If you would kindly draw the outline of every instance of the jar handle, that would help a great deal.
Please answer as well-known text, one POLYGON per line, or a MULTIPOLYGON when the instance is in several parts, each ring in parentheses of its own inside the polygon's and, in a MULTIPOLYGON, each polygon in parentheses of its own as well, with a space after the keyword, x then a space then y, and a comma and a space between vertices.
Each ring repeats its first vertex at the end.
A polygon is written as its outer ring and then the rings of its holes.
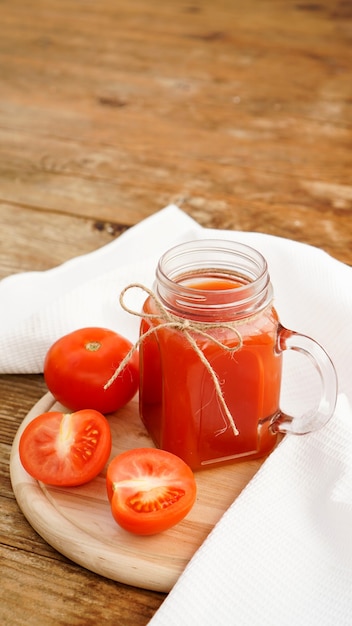
POLYGON ((286 350, 292 350, 297 351, 308 357, 319 374, 322 388, 321 395, 318 407, 314 410, 308 411, 299 417, 292 417, 280 411, 271 426, 272 431, 276 432, 296 434, 305 434, 317 430, 325 425, 331 418, 335 409, 337 397, 337 377, 335 368, 329 356, 322 346, 310 337, 288 329, 279 324, 277 340, 277 348, 278 352, 282 352, 286 350))

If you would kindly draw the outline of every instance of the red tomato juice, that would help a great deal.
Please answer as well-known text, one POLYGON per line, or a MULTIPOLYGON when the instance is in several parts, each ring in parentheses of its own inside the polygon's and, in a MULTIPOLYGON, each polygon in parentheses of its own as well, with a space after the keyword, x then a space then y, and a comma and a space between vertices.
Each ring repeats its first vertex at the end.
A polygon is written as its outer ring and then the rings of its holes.
MULTIPOLYGON (((275 309, 271 307, 236 324, 236 329, 242 336, 242 347, 235 352, 229 353, 209 339, 192 330, 191 334, 219 379, 224 399, 239 432, 236 436, 220 403, 211 375, 182 331, 168 328, 158 329, 144 340, 140 350, 141 368, 140 408, 142 420, 156 445, 181 457, 195 470, 244 459, 260 457, 270 452, 276 443, 276 436, 270 430, 271 419, 278 413, 282 362, 281 356, 275 350, 278 319, 275 309)), ((206 282, 186 283, 194 289, 219 290, 229 289, 239 285, 228 279, 212 279, 206 282)), ((238 334, 232 330, 225 328, 215 328, 209 332, 226 346, 238 346, 238 334)), ((148 330, 152 325, 157 326, 162 320, 142 319, 141 332, 148 330)), ((149 297, 144 306, 145 313, 156 313, 155 304, 149 297)))

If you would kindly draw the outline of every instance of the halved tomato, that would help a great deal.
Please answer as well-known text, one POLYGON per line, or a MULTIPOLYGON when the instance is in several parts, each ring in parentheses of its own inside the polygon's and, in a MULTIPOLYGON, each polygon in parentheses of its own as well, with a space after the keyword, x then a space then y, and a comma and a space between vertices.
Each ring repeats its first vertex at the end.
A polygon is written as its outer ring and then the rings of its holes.
POLYGON ((108 460, 111 451, 112 441, 110 427, 108 421, 100 412, 93 410, 83 410, 69 414, 54 411, 44 413, 35 418, 27 425, 20 438, 19 445, 19 456, 24 469, 35 479, 49 485, 72 487, 86 483, 96 477, 103 469, 108 460))
POLYGON ((156 448, 137 448, 125 452, 115 457, 108 466, 106 480, 108 497, 110 501, 113 517, 120 526, 130 532, 141 535, 149 535, 161 532, 180 522, 188 513, 194 504, 196 496, 196 482, 192 471, 183 460, 171 453, 156 448))

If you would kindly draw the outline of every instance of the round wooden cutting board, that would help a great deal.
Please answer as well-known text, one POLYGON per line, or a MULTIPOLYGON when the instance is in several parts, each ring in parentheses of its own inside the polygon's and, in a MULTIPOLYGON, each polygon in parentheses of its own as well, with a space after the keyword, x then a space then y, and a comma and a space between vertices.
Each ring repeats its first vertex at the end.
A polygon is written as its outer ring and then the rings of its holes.
MULTIPOLYGON (((33 407, 18 430, 13 444, 10 463, 11 480, 15 496, 19 506, 32 527, 51 545, 62 554, 88 569, 113 580, 147 589, 168 592, 172 587, 194 554, 222 515, 257 471, 263 460, 244 462, 198 472, 196 478, 198 492, 195 505, 186 518, 179 524, 159 535, 143 537, 130 534, 119 527, 112 517, 106 493, 104 472, 91 482, 82 486, 68 489, 49 487, 39 483, 26 473, 19 459, 18 445, 21 434, 27 424, 38 415, 49 410, 66 410, 48 393, 33 407)), ((138 399, 135 399, 117 413, 109 417, 113 439, 112 458, 126 449, 153 446, 151 441, 139 417, 138 408, 138 399)))

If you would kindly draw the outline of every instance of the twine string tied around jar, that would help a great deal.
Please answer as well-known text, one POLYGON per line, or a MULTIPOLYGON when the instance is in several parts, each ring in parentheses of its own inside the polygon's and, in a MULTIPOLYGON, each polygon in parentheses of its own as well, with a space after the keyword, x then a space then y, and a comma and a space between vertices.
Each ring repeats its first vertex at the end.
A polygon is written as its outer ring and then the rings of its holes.
POLYGON ((197 334, 211 341, 222 349, 231 354, 241 349, 243 343, 241 335, 237 328, 235 323, 211 322, 201 322, 193 321, 179 317, 169 312, 164 306, 156 294, 149 288, 139 283, 131 283, 121 291, 119 299, 121 307, 127 312, 138 317, 146 319, 159 319, 163 321, 152 327, 142 334, 123 359, 108 382, 105 384, 104 389, 109 388, 125 368, 133 354, 148 337, 161 329, 168 328, 182 332, 212 378, 217 397, 235 436, 239 435, 234 419, 225 401, 219 380, 212 366, 200 348, 191 333, 197 334), (124 297, 127 291, 134 288, 138 288, 146 292, 154 302, 158 310, 157 314, 136 311, 128 307, 124 301, 124 297), (215 337, 209 332, 214 329, 228 329, 235 333, 238 339, 238 343, 233 346, 229 346, 215 337))

